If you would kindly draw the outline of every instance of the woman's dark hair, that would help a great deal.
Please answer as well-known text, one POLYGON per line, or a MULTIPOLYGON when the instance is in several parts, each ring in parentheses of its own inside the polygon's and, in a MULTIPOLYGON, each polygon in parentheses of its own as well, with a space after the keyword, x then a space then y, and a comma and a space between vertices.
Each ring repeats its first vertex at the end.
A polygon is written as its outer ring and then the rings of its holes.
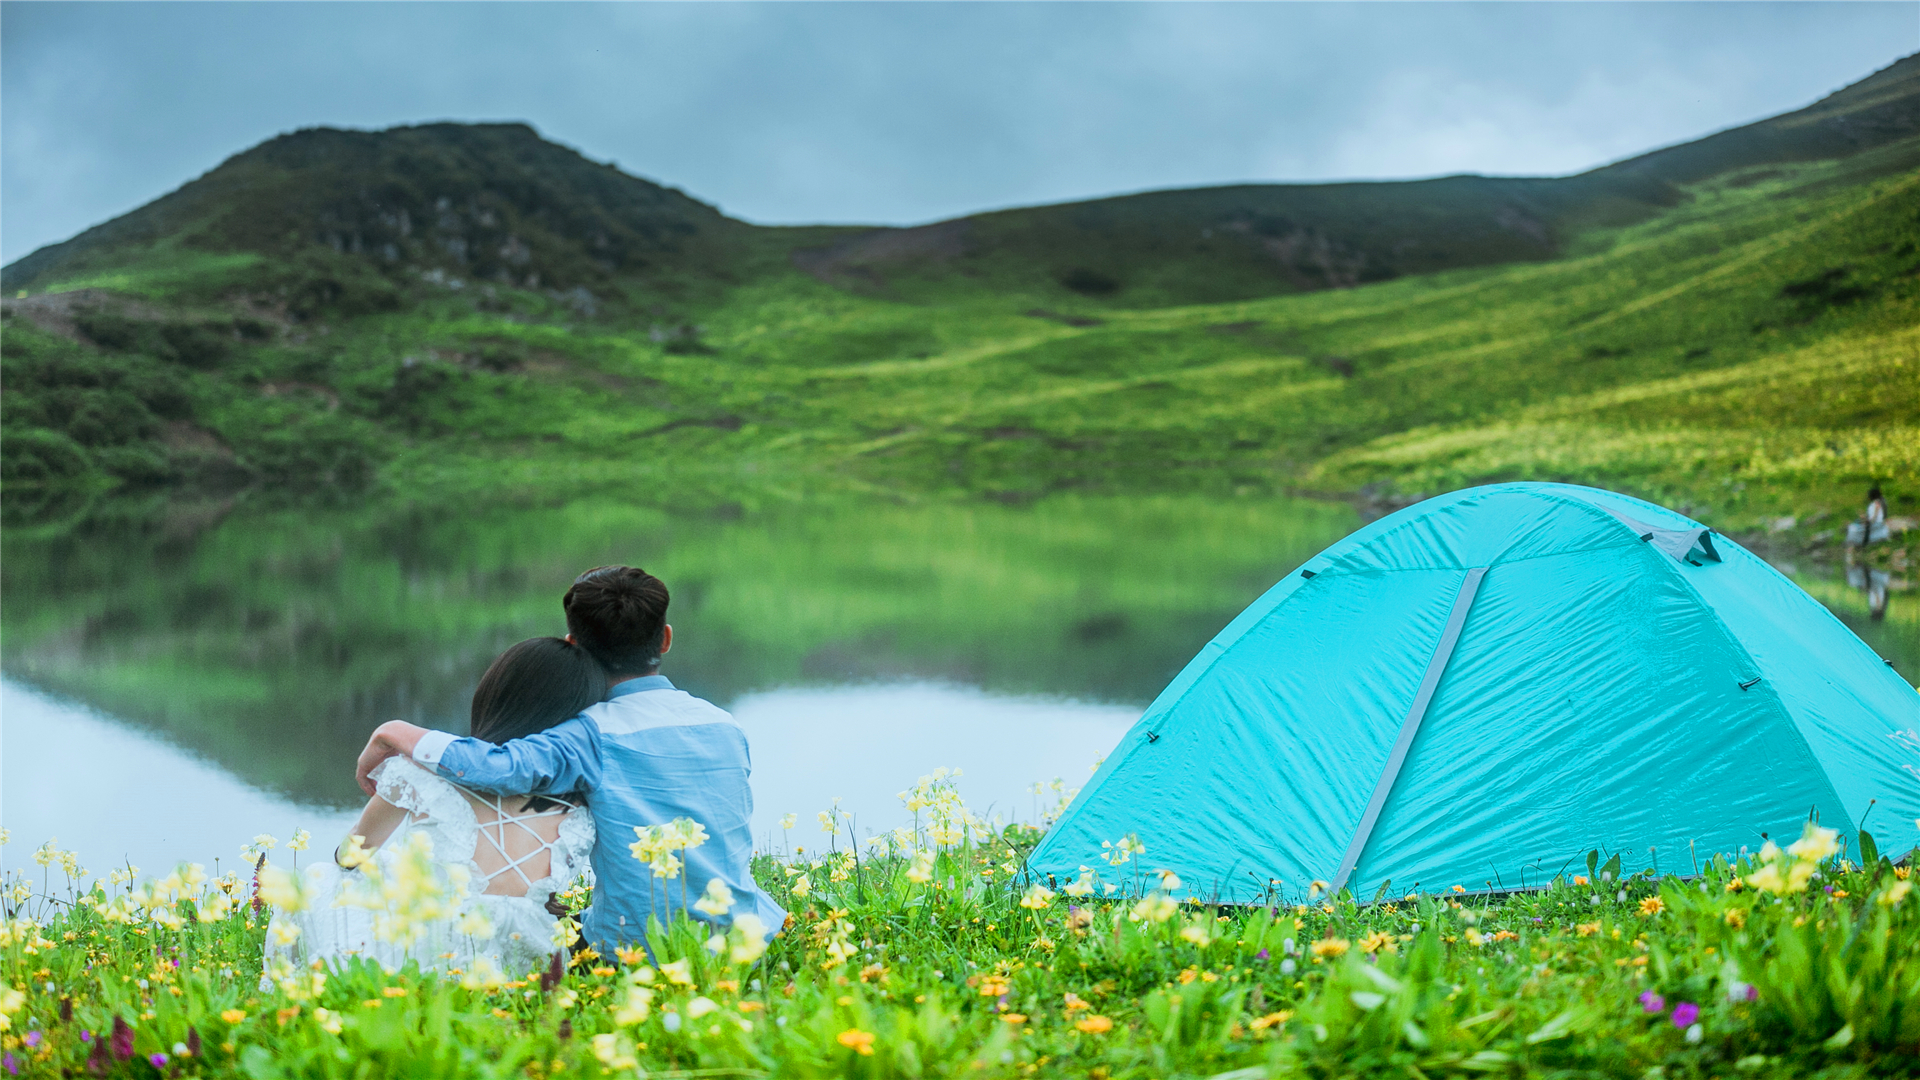
POLYGON ((542 637, 525 640, 504 651, 485 672, 472 699, 470 736, 498 744, 546 730, 570 718, 603 699, 609 684, 602 666, 583 649, 559 638, 542 637))
POLYGON ((1869 488, 1868 495, 1869 501, 1877 500, 1883 497, 1882 491, 1877 485, 1869 488))

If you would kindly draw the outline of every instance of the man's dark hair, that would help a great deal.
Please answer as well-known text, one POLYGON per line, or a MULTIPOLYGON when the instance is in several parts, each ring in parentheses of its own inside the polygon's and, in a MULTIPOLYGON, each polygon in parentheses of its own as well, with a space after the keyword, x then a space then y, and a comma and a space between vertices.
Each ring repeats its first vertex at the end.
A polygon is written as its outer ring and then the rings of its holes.
POLYGON ((582 573, 562 599, 568 627, 575 641, 600 663, 611 677, 646 675, 659 666, 670 593, 661 580, 636 567, 605 566, 582 573))
POLYGON ((546 730, 574 716, 603 699, 607 689, 607 676, 600 664, 583 649, 560 638, 542 637, 519 642, 502 653, 485 672, 473 697, 470 716, 470 736, 498 744, 546 730))

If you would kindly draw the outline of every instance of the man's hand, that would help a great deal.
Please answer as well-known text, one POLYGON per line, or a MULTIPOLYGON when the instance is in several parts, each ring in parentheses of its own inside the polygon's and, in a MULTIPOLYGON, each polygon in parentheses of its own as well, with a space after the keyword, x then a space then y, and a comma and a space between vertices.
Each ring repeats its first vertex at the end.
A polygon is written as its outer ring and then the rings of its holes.
POLYGON ((359 756, 356 767, 356 779, 363 792, 370 796, 375 794, 375 786, 369 775, 381 762, 392 756, 410 756, 426 729, 396 720, 384 723, 372 734, 366 747, 359 756))

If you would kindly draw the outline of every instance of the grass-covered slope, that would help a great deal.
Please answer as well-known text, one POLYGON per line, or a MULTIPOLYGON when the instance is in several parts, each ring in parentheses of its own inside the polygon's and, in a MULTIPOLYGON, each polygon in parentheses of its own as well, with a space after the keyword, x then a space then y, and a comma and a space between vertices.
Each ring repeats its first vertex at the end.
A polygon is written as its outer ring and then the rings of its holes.
POLYGON ((6 481, 16 512, 43 491, 96 482, 259 484, 297 498, 380 489, 416 498, 554 497, 641 482, 660 501, 714 504, 769 485, 1025 499, 1053 490, 1434 490, 1483 480, 1524 477, 1595 482, 1678 502, 1734 528, 1765 514, 1849 507, 1874 479, 1910 498, 1916 486, 1916 295, 1920 288, 1920 136, 1912 136, 1920 59, 1911 58, 1809 109, 1568 180, 1453 179, 1412 184, 1278 186, 1163 193, 891 231, 755 228, 507 125, 297 133, 245 153, 171 197, 9 267, 4 342, 6 481), (1381 243, 1400 253, 1392 267, 1346 257, 1381 243))

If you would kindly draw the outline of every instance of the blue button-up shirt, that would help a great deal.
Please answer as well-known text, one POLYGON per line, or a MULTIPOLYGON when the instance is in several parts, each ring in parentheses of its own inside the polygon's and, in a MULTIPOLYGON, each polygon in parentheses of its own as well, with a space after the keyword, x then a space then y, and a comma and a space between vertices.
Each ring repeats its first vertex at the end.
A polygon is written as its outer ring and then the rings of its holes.
POLYGON ((699 900, 713 879, 721 879, 736 897, 732 912, 718 920, 691 909, 691 917, 724 926, 740 912, 754 912, 772 933, 782 928, 786 913, 756 885, 752 876, 750 757, 746 736, 728 712, 673 687, 664 676, 653 675, 618 683, 605 701, 548 730, 500 745, 436 732, 423 737, 413 756, 456 784, 500 794, 581 794, 598 832, 591 858, 596 879, 592 904, 583 917, 584 937, 605 955, 617 945, 642 942, 650 914, 668 923, 684 902, 699 900), (701 846, 684 852, 683 880, 658 878, 629 851, 638 826, 661 825, 684 816, 704 825, 709 839, 701 846))

